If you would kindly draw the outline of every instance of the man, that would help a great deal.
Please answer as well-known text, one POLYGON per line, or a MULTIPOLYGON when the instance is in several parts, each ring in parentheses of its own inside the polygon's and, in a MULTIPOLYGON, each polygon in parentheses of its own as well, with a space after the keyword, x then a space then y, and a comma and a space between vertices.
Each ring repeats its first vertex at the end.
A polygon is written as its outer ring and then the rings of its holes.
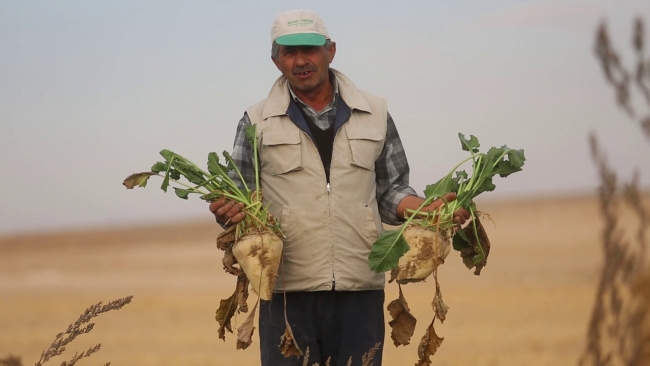
MULTIPOLYGON (((267 99, 249 108, 239 123, 232 155, 249 186, 255 186, 252 161, 253 150, 245 135, 245 127, 256 123, 259 144, 260 182, 265 204, 280 221, 285 236, 283 258, 272 301, 261 301, 259 329, 262 365, 303 365, 303 359, 282 356, 277 346, 285 330, 283 291, 286 291, 286 312, 297 344, 303 350, 310 348, 308 364, 346 365, 351 357, 353 365, 361 364, 362 355, 379 343, 380 347, 374 358, 374 365, 380 365, 385 330, 384 315, 384 274, 372 273, 367 264, 370 248, 382 229, 382 222, 399 226, 407 209, 417 209, 423 201, 408 184, 409 168, 402 144, 384 99, 360 90, 343 74, 329 67, 336 53, 336 46, 319 16, 310 11, 294 10, 277 15, 272 27, 272 60, 282 74, 272 87, 267 99)), ((242 207, 224 199, 210 203, 210 208, 221 225, 235 225, 243 219, 242 207)), ((456 213, 456 221, 463 224, 469 215, 466 211, 456 213)), ((425 208, 431 212, 443 202, 439 200, 425 208)), ((444 199, 453 200, 456 196, 451 192, 444 199)))

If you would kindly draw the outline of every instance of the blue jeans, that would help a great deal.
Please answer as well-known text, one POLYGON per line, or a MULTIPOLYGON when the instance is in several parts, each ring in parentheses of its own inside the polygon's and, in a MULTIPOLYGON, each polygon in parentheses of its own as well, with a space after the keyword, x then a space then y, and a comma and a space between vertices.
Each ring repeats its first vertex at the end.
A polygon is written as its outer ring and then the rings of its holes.
MULTIPOLYGON (((375 352, 373 366, 381 366, 385 330, 384 317, 384 290, 356 291, 333 291, 299 292, 286 292, 286 307, 287 317, 297 344, 304 354, 309 347, 308 366, 317 363, 323 366, 329 361, 329 366, 345 366, 351 357, 353 365, 361 365, 363 356, 379 342, 379 349, 375 352)), ((278 346, 285 331, 284 308, 284 298, 282 293, 275 293, 270 301, 261 301, 259 329, 260 333, 262 366, 303 366, 305 357, 292 356, 286 359, 281 353, 278 346)))

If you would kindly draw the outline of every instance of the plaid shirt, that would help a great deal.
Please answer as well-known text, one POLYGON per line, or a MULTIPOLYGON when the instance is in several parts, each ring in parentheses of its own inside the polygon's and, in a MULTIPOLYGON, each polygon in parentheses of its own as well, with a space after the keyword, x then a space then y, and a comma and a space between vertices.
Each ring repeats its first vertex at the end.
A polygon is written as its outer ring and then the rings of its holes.
MULTIPOLYGON (((417 195, 414 189, 409 186, 409 168, 404 149, 392 117, 387 113, 387 128, 385 142, 381 155, 375 163, 376 181, 376 195, 379 206, 379 212, 383 222, 392 225, 398 225, 402 223, 401 219, 397 217, 397 206, 406 195, 417 195)), ((232 155, 234 161, 248 187, 252 189, 255 185, 254 165, 251 158, 253 151, 251 144, 246 137, 245 129, 252 124, 246 112, 238 124, 232 155)), ((332 102, 321 111, 317 112, 300 100, 289 87, 291 95, 301 108, 306 116, 320 128, 326 129, 334 123, 339 100, 338 85, 333 77, 334 83, 334 96, 332 102)), ((231 178, 242 188, 241 180, 235 173, 231 172, 231 178)))

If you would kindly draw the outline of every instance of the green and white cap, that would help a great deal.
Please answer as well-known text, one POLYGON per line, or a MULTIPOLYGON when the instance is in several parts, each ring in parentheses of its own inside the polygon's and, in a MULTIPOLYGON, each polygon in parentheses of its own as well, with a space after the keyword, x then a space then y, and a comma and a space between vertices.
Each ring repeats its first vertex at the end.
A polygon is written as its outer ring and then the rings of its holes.
POLYGON ((326 40, 330 38, 326 27, 322 20, 316 13, 306 10, 294 10, 281 13, 275 18, 271 31, 271 40, 279 45, 290 46, 321 46, 325 44, 326 40))

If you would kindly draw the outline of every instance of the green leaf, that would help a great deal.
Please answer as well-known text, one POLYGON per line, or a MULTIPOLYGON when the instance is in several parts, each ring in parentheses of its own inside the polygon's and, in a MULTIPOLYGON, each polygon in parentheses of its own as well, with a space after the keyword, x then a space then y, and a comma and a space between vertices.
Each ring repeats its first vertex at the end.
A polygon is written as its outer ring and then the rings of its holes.
POLYGON ((399 260, 410 248, 402 234, 403 230, 399 229, 397 230, 390 230, 383 232, 373 245, 368 260, 369 266, 373 271, 378 273, 390 270, 397 266, 399 260))
POLYGON ((473 174, 478 174, 473 183, 468 195, 459 195, 459 199, 463 203, 468 203, 481 193, 489 191, 493 191, 496 187, 492 180, 493 176, 498 173, 497 171, 498 165, 495 167, 496 162, 504 161, 504 155, 507 148, 505 146, 501 148, 497 148, 493 147, 489 149, 487 153, 482 156, 478 165, 474 167, 474 171, 473 174))
POLYGON ((174 161, 174 165, 179 172, 189 181, 194 184, 199 185, 205 182, 207 178, 200 169, 198 169, 194 166, 182 160, 177 157, 174 161))
POLYGON ((521 171, 525 161, 525 157, 522 150, 513 150, 504 145, 500 148, 492 148, 489 150, 487 155, 490 159, 491 165, 496 165, 491 172, 492 175, 499 175, 502 177, 506 177, 514 172, 521 171), (500 158, 500 160, 496 160, 500 158))
POLYGON ((163 172, 167 170, 169 165, 168 163, 158 162, 157 162, 151 167, 151 171, 155 173, 158 173, 163 172))
POLYGON ((516 149, 510 149, 508 153, 508 159, 513 167, 520 168, 522 168, 526 159, 524 154, 524 150, 522 149, 514 150, 516 149))
POLYGON ((169 150, 165 149, 160 151, 160 155, 162 155, 169 163, 176 154, 169 150))
POLYGON ((497 174, 501 177, 506 177, 515 172, 521 171, 522 169, 521 168, 517 168, 512 165, 510 161, 506 160, 502 160, 497 163, 497 165, 493 171, 494 175, 498 175, 497 174))
POLYGON ((212 175, 219 176, 225 174, 228 170, 225 166, 220 163, 218 154, 215 152, 210 152, 208 155, 208 170, 212 175))
POLYGON ((456 178, 459 183, 462 180, 460 179, 464 180, 468 179, 468 174, 463 170, 459 171, 456 171, 456 178))
POLYGON ((464 171, 456 171, 456 177, 454 178, 452 174, 444 177, 437 182, 431 185, 426 186, 424 193, 426 198, 428 199, 432 197, 437 198, 441 197, 450 192, 458 192, 461 180, 465 181, 468 177, 467 173, 463 170, 464 171))
POLYGON ((458 136, 461 142, 462 149, 473 153, 477 153, 480 146, 480 144, 478 140, 474 135, 470 135, 470 139, 466 139, 464 135, 461 133, 459 133, 458 136))
POLYGON ((149 172, 144 172, 140 173, 135 173, 130 175, 123 181, 123 185, 128 189, 132 189, 137 186, 141 187, 145 187, 150 176, 155 175, 155 173, 149 172))
POLYGON ((176 195, 180 198, 184 199, 188 199, 188 197, 190 193, 194 193, 192 190, 188 189, 174 188, 176 195))
POLYGON ((463 195, 459 195, 457 199, 459 205, 463 208, 468 209, 475 204, 472 199, 471 195, 467 194, 463 195))
POLYGON ((460 251, 465 248, 472 248, 472 246, 465 233, 463 230, 457 230, 454 236, 453 235, 452 243, 453 249, 457 251, 460 251))
POLYGON ((441 197, 445 194, 454 191, 454 187, 457 191, 458 187, 458 181, 453 178, 451 174, 444 177, 437 182, 431 185, 427 185, 424 191, 425 197, 428 199, 432 197, 437 198, 441 197))
POLYGON ((480 185, 477 186, 476 192, 472 198, 473 198, 479 195, 480 193, 494 191, 496 187, 494 183, 492 182, 493 176, 488 176, 490 177, 484 177, 481 181, 480 185))
POLYGON ((222 153, 226 160, 226 164, 227 170, 228 172, 236 168, 235 167, 234 161, 232 157, 228 151, 223 151, 223 153, 222 153))
POLYGON ((171 179, 175 180, 179 180, 181 177, 181 173, 175 169, 174 170, 173 168, 169 170, 169 175, 171 179))
POLYGON ((211 202, 223 197, 224 197, 224 192, 222 191, 213 191, 205 195, 202 195, 200 198, 206 201, 211 202))
POLYGON ((169 183, 170 179, 169 172, 167 172, 167 173, 165 176, 161 185, 161 189, 165 192, 167 192, 167 188, 169 187, 169 183))
POLYGON ((256 145, 257 138, 256 133, 256 125, 252 124, 245 129, 245 134, 247 139, 251 145, 252 146, 256 145))
POLYGON ((458 194, 460 187, 461 182, 466 184, 469 180, 468 174, 463 170, 459 171, 456 171, 456 175, 455 178, 453 178, 449 193, 450 192, 454 192, 458 194))
POLYGON ((185 174, 184 175, 189 181, 196 185, 201 185, 205 183, 207 179, 200 171, 192 167, 189 167, 184 169, 185 174))
MULTIPOLYGON (((260 171, 258 151, 257 140, 256 125, 252 125, 246 128, 246 135, 249 141, 252 146, 253 154, 253 166, 255 177, 255 186, 253 187, 256 191, 260 189, 260 171)), ((239 176, 241 176, 241 172, 234 166, 233 167, 239 176)), ((246 184, 246 189, 249 189, 246 184)))
POLYGON ((504 160, 504 156, 503 156, 507 151, 507 147, 505 146, 500 147, 502 148, 492 147, 491 147, 485 155, 486 159, 486 163, 493 165, 499 161, 499 160, 503 161, 504 160))
MULTIPOLYGON (((167 192, 167 189, 169 185, 170 177, 173 173, 175 177, 177 175, 178 175, 180 179, 180 174, 172 169, 172 165, 174 161, 174 156, 171 156, 163 181, 161 185, 161 189, 165 192, 167 192)), ((171 179, 179 179, 177 178, 171 177, 171 179)), ((161 152, 162 156, 163 152, 161 152)), ((162 150, 165 151, 167 150, 162 150)))

